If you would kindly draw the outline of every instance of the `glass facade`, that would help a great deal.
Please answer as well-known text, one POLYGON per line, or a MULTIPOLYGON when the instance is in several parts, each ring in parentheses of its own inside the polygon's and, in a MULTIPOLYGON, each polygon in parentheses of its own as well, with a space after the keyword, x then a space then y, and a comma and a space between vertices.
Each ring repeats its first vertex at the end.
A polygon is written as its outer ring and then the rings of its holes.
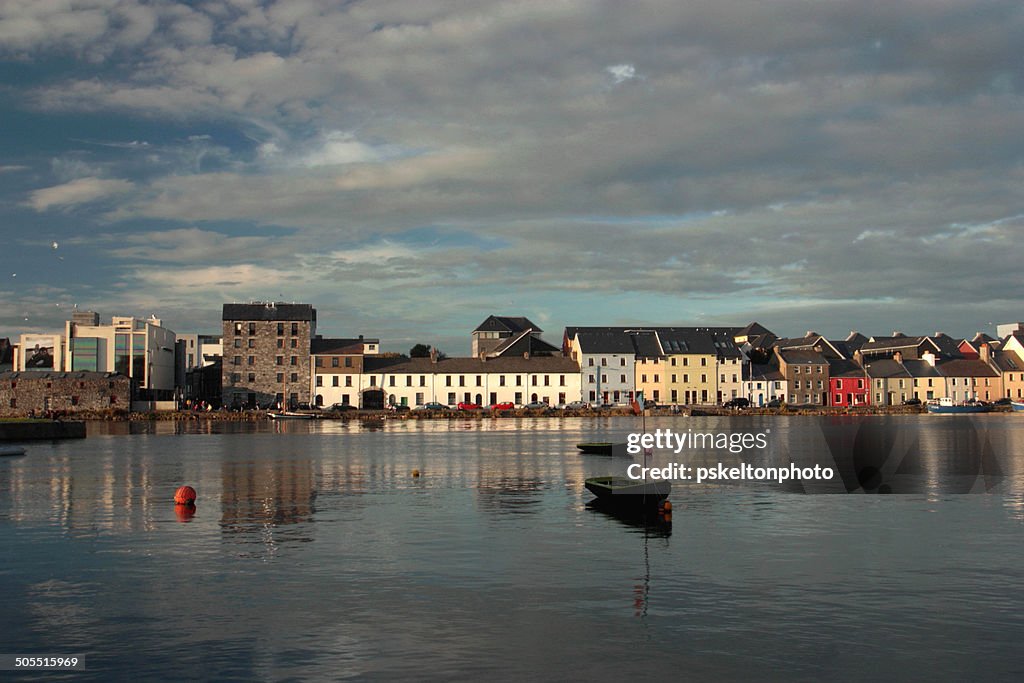
POLYGON ((98 348, 99 344, 99 340, 95 338, 71 338, 72 362, 72 371, 97 371, 99 367, 98 348))
POLYGON ((146 356, 145 348, 146 334, 133 334, 132 362, 132 375, 139 386, 145 386, 146 372, 146 356))
POLYGON ((130 375, 129 368, 130 357, 129 340, 129 334, 115 334, 114 365, 114 371, 126 375, 130 375))

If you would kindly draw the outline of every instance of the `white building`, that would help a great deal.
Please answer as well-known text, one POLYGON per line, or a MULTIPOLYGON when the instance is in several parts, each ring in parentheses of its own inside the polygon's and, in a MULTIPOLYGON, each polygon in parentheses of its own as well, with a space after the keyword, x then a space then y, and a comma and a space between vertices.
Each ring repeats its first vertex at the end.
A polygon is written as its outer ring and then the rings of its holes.
POLYGON ((569 356, 579 367, 582 400, 594 404, 629 404, 633 399, 636 388, 635 380, 637 352, 634 339, 646 341, 649 336, 648 331, 609 327, 566 327, 563 345, 569 356))
POLYGON ((388 405, 421 405, 432 402, 445 404, 472 403, 483 406, 507 402, 520 405, 532 402, 542 402, 555 405, 580 399, 580 376, 578 366, 569 359, 559 356, 525 357, 519 356, 488 359, 470 358, 393 358, 363 357, 363 371, 353 378, 359 399, 358 407, 373 408, 388 405))

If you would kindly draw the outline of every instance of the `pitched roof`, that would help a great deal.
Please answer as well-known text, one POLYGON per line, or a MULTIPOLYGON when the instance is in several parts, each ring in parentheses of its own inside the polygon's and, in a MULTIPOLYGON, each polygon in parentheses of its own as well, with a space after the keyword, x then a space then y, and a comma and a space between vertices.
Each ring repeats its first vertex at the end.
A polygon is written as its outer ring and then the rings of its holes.
POLYGON ((829 359, 829 377, 852 377, 863 378, 865 375, 864 369, 854 362, 846 359, 829 359))
POLYGON ((772 334, 769 330, 755 321, 736 331, 734 336, 748 336, 746 337, 758 336, 766 334, 772 334))
POLYGON ((788 364, 828 364, 828 360, 820 353, 812 350, 796 349, 778 349, 777 352, 784 361, 788 364))
POLYGON ((777 367, 766 364, 750 364, 751 381, 785 381, 786 378, 777 367))
POLYGON ((384 358, 367 355, 364 359, 363 374, 505 374, 528 373, 552 373, 573 374, 579 372, 579 366, 571 359, 560 356, 544 356, 525 358, 518 356, 500 357, 483 361, 477 358, 463 357, 440 359, 435 363, 429 358, 384 358))
POLYGON ((912 377, 920 378, 937 377, 941 377, 941 373, 933 366, 926 361, 922 360, 904 360, 903 364, 908 373, 912 377))
POLYGON ((1024 360, 1015 351, 996 351, 993 355, 993 362, 1003 371, 1024 371, 1024 360))
POLYGON ((1000 374, 994 370, 986 363, 977 359, 953 359, 941 363, 937 366, 941 375, 948 377, 996 377, 1000 374))
POLYGON ((311 354, 361 354, 363 350, 364 339, 336 338, 315 338, 311 340, 311 354))
POLYGON ((903 335, 888 337, 873 337, 861 345, 860 350, 863 355, 874 355, 889 354, 906 349, 912 349, 916 350, 922 345, 929 345, 934 352, 941 352, 942 348, 934 339, 926 336, 918 336, 910 337, 903 335))
POLYGON ((532 334, 533 330, 527 329, 504 340, 487 354, 488 357, 496 357, 511 354, 519 354, 528 353, 532 355, 550 355, 554 353, 560 353, 561 349, 550 344, 532 334))
POLYGON ((877 358, 866 361, 864 367, 867 373, 870 378, 910 377, 910 375, 901 364, 890 358, 877 358))
POLYGON ((316 321, 316 311, 311 305, 307 304, 260 302, 246 304, 234 303, 223 305, 222 320, 227 321, 316 321))
POLYGON ((491 331, 517 333, 531 329, 535 332, 541 333, 544 331, 526 317, 499 316, 491 315, 473 330, 474 332, 491 331))

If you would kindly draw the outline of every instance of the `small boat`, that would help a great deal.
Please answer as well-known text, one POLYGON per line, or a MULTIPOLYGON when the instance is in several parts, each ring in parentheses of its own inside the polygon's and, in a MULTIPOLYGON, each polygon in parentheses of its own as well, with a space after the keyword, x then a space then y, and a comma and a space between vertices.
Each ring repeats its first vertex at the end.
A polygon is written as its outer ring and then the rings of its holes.
POLYGON ((1011 401, 1011 407, 1013 411, 1024 411, 1024 402, 1011 401))
POLYGON ((614 444, 610 442, 587 442, 575 444, 576 446, 581 452, 591 454, 610 455, 612 451, 614 444))
POLYGON ((22 447, 16 446, 0 446, 0 456, 21 456, 26 454, 26 449, 22 447))
POLYGON ((290 411, 283 411, 281 412, 270 412, 268 414, 271 419, 313 419, 315 416, 311 413, 305 413, 290 411))
POLYGON ((671 492, 671 480, 636 480, 619 476, 605 476, 585 479, 585 488, 596 496, 603 503, 637 507, 648 506, 655 506, 666 499, 671 492))
POLYGON ((979 413, 990 412, 991 406, 987 404, 976 402, 955 403, 948 397, 937 399, 933 399, 926 404, 927 412, 935 414, 956 414, 979 413))

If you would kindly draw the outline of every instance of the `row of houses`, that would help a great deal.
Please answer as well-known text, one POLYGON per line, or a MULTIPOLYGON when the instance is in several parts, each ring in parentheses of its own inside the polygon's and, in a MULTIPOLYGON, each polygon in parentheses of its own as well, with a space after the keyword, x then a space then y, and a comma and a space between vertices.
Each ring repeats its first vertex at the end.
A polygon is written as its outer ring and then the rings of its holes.
POLYGON ((898 404, 910 400, 1024 398, 1024 323, 1000 328, 1000 339, 983 335, 958 340, 947 335, 909 336, 898 332, 873 338, 854 332, 838 341, 810 331, 802 337, 781 338, 755 321, 743 327, 565 327, 560 346, 543 340, 543 330, 527 318, 489 315, 470 335, 471 356, 449 358, 433 350, 419 358, 381 352, 379 339, 366 337, 328 338, 318 334, 316 308, 302 303, 253 302, 223 304, 221 334, 176 335, 155 318, 116 317, 103 326, 94 312, 76 312, 61 334, 23 335, 11 349, 11 372, 0 375, 0 411, 10 414, 82 407, 170 408, 200 402, 233 408, 337 404, 379 409, 389 405, 531 403, 628 404, 640 395, 659 404, 713 405, 744 397, 754 405, 778 402, 837 407, 898 404))

